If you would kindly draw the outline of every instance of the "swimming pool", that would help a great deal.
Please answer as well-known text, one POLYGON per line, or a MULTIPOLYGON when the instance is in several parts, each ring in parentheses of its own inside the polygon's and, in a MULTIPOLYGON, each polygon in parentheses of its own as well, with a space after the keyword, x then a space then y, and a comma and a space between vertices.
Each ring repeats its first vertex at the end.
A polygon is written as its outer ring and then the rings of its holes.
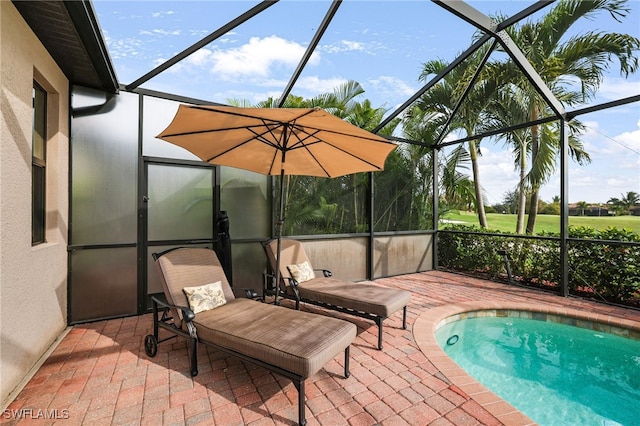
POLYGON ((530 313, 523 318, 516 316, 478 316, 449 322, 436 329, 436 339, 447 355, 478 381, 540 425, 640 425, 640 341, 625 338, 601 331, 601 327, 580 328, 555 322, 536 320, 530 313))

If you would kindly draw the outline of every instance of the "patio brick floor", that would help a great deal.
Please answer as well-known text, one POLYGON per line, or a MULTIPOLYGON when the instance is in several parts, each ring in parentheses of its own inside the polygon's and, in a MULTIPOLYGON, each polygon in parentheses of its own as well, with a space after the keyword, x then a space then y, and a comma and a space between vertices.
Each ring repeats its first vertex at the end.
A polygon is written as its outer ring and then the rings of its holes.
MULTIPOLYGON (((291 382, 268 371, 201 345, 199 352, 199 375, 191 379, 185 340, 171 340, 160 344, 156 356, 150 359, 143 351, 143 337, 152 331, 152 315, 146 315, 73 326, 37 372, 3 413, 1 424, 182 425, 253 425, 295 424, 297 420, 297 391, 291 382)), ((358 335, 351 348, 350 378, 343 378, 342 355, 329 362, 321 371, 306 381, 306 414, 309 425, 469 425, 530 424, 530 420, 460 371, 434 344, 433 331, 438 321, 453 313, 470 308, 528 308, 546 312, 579 313, 586 318, 633 328, 640 334, 640 311, 605 305, 439 271, 432 271, 376 280, 374 284, 404 289, 413 293, 408 310, 407 330, 402 329, 401 312, 384 322, 383 351, 376 350, 377 330, 371 321, 307 306, 303 309, 348 319, 358 325, 358 335)))

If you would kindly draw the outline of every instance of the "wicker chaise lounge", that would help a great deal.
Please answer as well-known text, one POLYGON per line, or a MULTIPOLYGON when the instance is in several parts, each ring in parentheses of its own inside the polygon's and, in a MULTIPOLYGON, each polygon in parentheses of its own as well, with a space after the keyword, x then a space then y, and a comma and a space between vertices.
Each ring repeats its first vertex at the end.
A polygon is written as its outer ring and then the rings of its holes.
MULTIPOLYGON (((280 283, 281 289, 278 295, 295 301, 298 311, 300 302, 304 302, 372 320, 378 325, 378 349, 382 349, 383 321, 399 310, 403 309, 403 329, 406 329, 407 306, 411 298, 410 292, 365 283, 351 282, 333 278, 331 272, 325 269, 313 269, 301 243, 295 239, 283 238, 281 244, 280 273, 283 278, 280 283), (313 271, 323 272, 317 277, 313 271)), ((275 271, 276 265, 277 239, 262 242, 273 271, 275 271)), ((267 285, 266 279, 263 291, 263 296, 274 292, 267 285)))
POLYGON ((356 335, 356 327, 349 322, 309 313, 296 311, 246 298, 236 298, 228 283, 215 252, 205 248, 181 248, 154 255, 168 303, 153 297, 154 325, 153 333, 145 336, 145 352, 152 357, 156 355, 158 343, 178 335, 188 339, 191 375, 197 376, 197 344, 202 343, 260 366, 292 380, 298 391, 299 424, 305 424, 305 379, 315 374, 329 361, 344 351, 344 376, 349 377, 349 347, 356 335), (159 328, 167 330, 173 334, 169 337, 159 340, 159 328), (200 311, 205 303, 205 308, 220 304, 216 307, 200 311))

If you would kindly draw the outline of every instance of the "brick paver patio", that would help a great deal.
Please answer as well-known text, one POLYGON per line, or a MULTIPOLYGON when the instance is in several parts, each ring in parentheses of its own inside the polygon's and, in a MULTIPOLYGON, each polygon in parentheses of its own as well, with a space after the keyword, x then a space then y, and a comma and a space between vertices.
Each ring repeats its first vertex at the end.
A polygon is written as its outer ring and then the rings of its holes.
MULTIPOLYGON (((190 378, 185 340, 173 340, 160 344, 156 356, 150 359, 143 351, 143 337, 153 329, 151 314, 74 326, 4 412, 1 420, 3 424, 180 425, 288 425, 297 422, 297 392, 291 382, 260 368, 200 345, 198 377, 190 378)), ((467 308, 523 308, 562 313, 579 313, 594 320, 634 327, 640 334, 640 312, 498 283, 437 271, 432 271, 377 280, 375 284, 404 289, 413 292, 408 311, 408 329, 403 331, 400 312, 385 322, 384 350, 376 350, 376 328, 373 323, 359 318, 309 307, 303 309, 345 318, 358 325, 358 335, 351 348, 351 376, 344 379, 340 355, 306 383, 308 425, 472 425, 527 424, 531 421, 460 371, 433 343, 433 328, 441 318, 467 308)))

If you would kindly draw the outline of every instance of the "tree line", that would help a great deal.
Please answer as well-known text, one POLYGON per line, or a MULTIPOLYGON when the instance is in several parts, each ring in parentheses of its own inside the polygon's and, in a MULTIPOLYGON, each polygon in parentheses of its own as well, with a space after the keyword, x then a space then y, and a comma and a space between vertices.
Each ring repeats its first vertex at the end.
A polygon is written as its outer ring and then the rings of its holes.
MULTIPOLYGON (((620 198, 614 197, 610 198, 606 203, 589 203, 585 201, 580 201, 575 203, 575 207, 579 210, 577 215, 584 216, 587 210, 597 208, 607 209, 611 213, 618 215, 629 215, 633 207, 640 206, 640 194, 633 191, 629 191, 625 193, 622 193, 620 198)), ((505 194, 501 203, 495 204, 487 208, 487 212, 491 212, 515 214, 518 208, 518 196, 515 191, 509 191, 505 194)), ((554 196, 551 202, 538 201, 538 210, 540 214, 560 215, 560 196, 554 196)), ((529 211, 528 204, 525 211, 529 211)))

